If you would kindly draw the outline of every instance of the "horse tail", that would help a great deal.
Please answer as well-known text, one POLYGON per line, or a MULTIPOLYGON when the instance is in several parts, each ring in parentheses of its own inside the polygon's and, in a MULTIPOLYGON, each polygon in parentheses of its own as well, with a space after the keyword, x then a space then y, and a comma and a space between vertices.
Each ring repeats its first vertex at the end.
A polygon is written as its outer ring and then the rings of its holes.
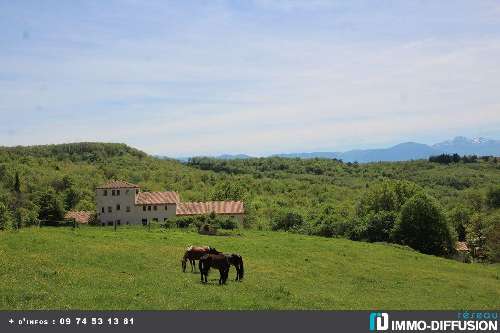
POLYGON ((241 280, 244 276, 244 269, 243 260, 241 256, 239 256, 239 258, 240 264, 239 262, 240 270, 240 278, 241 280))
POLYGON ((199 269, 201 274, 207 275, 209 267, 207 261, 208 261, 208 257, 206 254, 199 259, 199 269))

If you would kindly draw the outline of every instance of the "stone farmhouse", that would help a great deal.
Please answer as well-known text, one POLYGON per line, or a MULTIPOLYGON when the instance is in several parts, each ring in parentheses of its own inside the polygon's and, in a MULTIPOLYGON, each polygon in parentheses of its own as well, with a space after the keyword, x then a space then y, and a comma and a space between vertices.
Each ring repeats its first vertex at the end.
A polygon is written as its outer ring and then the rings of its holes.
POLYGON ((189 216, 207 214, 213 213, 237 220, 242 223, 244 216, 244 206, 242 201, 221 201, 199 202, 182 202, 178 193, 172 191, 162 192, 141 192, 140 186, 123 181, 111 181, 96 188, 96 202, 97 218, 102 225, 126 225, 139 224, 146 225, 152 222, 165 222, 169 219, 176 216, 189 216))

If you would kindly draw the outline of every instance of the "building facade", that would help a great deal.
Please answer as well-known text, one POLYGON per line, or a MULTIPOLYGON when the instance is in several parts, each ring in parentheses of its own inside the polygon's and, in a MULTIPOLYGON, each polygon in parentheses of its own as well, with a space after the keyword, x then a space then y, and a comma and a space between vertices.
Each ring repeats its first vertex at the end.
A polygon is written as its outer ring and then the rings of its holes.
POLYGON ((244 206, 242 202, 238 201, 187 202, 181 202, 178 193, 170 191, 162 192, 141 192, 140 186, 123 181, 111 181, 96 188, 96 204, 97 218, 102 225, 124 225, 141 224, 146 225, 152 222, 159 222, 163 223, 176 216, 188 216, 214 213, 218 215, 223 215, 237 220, 242 222, 244 218, 244 206))

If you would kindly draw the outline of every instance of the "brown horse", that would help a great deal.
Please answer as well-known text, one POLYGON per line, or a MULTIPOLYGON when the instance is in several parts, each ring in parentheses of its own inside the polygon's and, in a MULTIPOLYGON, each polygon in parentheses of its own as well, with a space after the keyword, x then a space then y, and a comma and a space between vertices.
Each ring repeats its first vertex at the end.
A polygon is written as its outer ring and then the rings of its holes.
POLYGON ((232 253, 234 254, 225 254, 226 258, 227 258, 229 263, 235 267, 236 271, 236 277, 235 281, 238 281, 244 278, 244 271, 243 260, 241 256, 241 255, 232 253))
POLYGON ((189 260, 191 267, 191 271, 193 272, 194 271, 196 267, 196 263, 195 261, 200 259, 203 255, 208 254, 217 254, 221 253, 216 250, 216 249, 209 246, 192 246, 192 245, 187 248, 183 257, 181 261, 182 269, 183 272, 187 271, 186 270, 187 261, 189 260))
POLYGON ((229 260, 227 256, 223 254, 206 254, 200 258, 199 263, 199 268, 201 276, 201 283, 207 283, 209 279, 207 279, 210 268, 215 268, 219 270, 220 274, 219 283, 220 285, 225 284, 228 277, 229 269, 230 265, 229 260))

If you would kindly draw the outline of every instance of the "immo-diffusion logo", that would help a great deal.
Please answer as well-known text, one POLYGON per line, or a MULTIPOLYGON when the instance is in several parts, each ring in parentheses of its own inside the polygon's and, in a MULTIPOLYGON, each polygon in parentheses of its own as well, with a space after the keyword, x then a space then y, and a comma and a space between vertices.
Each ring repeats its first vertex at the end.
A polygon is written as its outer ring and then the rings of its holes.
POLYGON ((401 319, 395 319, 389 320, 389 313, 379 312, 371 312, 369 318, 369 331, 398 331, 437 331, 441 332, 448 331, 459 331, 480 332, 478 331, 498 332, 498 312, 458 312, 457 318, 437 319, 439 320, 428 318, 429 314, 424 312, 418 315, 423 318, 409 320, 401 319))
POLYGON ((369 327, 370 331, 384 331, 388 329, 389 327, 389 317, 387 313, 372 312, 371 314, 370 312, 370 323, 369 327))

